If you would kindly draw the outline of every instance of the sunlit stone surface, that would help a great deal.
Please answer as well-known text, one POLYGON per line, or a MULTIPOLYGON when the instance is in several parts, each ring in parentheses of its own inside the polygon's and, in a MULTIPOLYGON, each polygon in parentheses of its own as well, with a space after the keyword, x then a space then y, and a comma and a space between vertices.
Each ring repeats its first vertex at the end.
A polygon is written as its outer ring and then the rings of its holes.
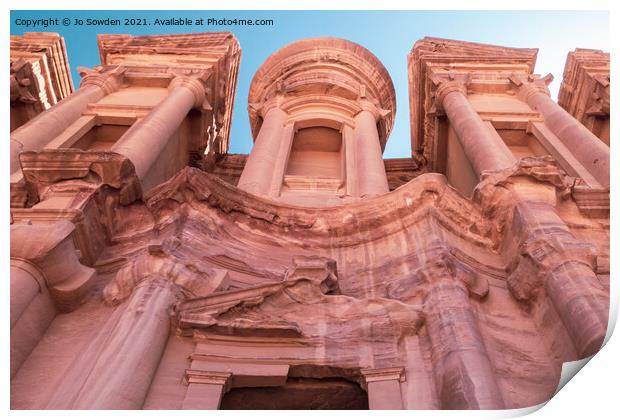
MULTIPOLYGON (((65 77, 62 103, 51 102, 38 117, 11 128, 11 407, 17 409, 495 409, 528 407, 550 399, 558 384, 562 363, 590 356, 599 350, 607 327, 609 296, 609 136, 588 121, 609 115, 608 54, 579 49, 569 55, 559 105, 549 98, 547 86, 552 77, 533 74, 537 51, 433 38, 416 41, 408 58, 413 157, 383 160, 382 153, 389 138, 396 111, 395 90, 387 70, 371 52, 352 42, 335 38, 305 39, 283 47, 268 58, 253 77, 247 103, 255 146, 249 155, 228 154, 230 125, 241 52, 239 44, 231 32, 155 36, 99 35, 101 66, 82 70, 81 88, 74 92, 65 77)), ((40 33, 12 44, 11 60, 27 43, 61 37, 40 33)), ((11 102, 29 86, 11 72, 11 102)), ((59 88, 42 71, 40 92, 59 88)), ((65 49, 51 47, 47 60, 56 60, 65 49)))

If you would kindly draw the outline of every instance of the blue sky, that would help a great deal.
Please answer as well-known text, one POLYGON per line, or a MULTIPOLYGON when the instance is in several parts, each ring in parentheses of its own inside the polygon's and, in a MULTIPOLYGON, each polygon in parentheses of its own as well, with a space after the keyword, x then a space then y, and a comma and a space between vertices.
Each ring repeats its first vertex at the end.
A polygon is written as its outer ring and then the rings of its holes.
POLYGON ((406 57, 415 41, 426 36, 442 37, 514 47, 540 48, 535 72, 543 74, 552 73, 556 78, 550 87, 553 97, 557 95, 567 53, 576 47, 610 50, 609 12, 511 11, 483 12, 475 11, 188 11, 11 11, 11 34, 21 34, 28 31, 51 31, 60 33, 65 39, 74 82, 77 88, 80 78, 75 71, 78 66, 90 67, 99 64, 96 36, 100 33, 127 33, 132 35, 194 32, 199 31, 232 31, 239 40, 243 52, 232 124, 230 153, 249 153, 252 143, 247 113, 247 96, 250 83, 255 72, 269 55, 288 43, 307 37, 330 36, 340 37, 359 43, 375 54, 383 63, 392 77, 397 95, 396 121, 386 147, 384 157, 403 157, 411 155, 410 140, 406 57), (265 27, 249 26, 159 27, 146 26, 118 27, 111 26, 73 27, 55 26, 28 28, 15 25, 15 18, 37 19, 46 17, 59 18, 168 18, 173 17, 247 19, 274 19, 275 25, 265 27))

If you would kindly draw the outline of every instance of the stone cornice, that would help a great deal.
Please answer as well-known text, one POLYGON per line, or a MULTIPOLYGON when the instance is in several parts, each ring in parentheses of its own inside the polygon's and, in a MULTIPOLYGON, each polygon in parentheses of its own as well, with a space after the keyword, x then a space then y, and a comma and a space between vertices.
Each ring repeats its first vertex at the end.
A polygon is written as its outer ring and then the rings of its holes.
POLYGON ((223 387, 223 393, 227 392, 230 389, 232 381, 232 372, 217 372, 205 371, 193 369, 187 369, 185 372, 185 378, 188 384, 203 384, 218 385, 223 387))
POLYGON ((375 368, 361 369, 361 375, 363 379, 362 385, 366 391, 367 389, 368 383, 380 381, 392 381, 405 382, 406 380, 405 371, 403 367, 396 367, 394 368, 375 368))
POLYGON ((429 127, 433 125, 428 116, 429 97, 433 94, 434 86, 432 79, 435 73, 451 74, 455 77, 471 75, 473 85, 478 77, 494 79, 507 90, 510 86, 507 79, 513 73, 529 74, 533 72, 538 49, 513 48, 438 38, 426 37, 416 42, 408 56, 409 96, 411 119, 411 132, 412 150, 414 154, 422 152, 425 148, 429 147, 430 137, 429 127))
POLYGON ((562 81, 558 97, 558 104, 582 123, 592 130, 593 126, 587 122, 593 117, 609 118, 610 112, 610 54, 600 50, 582 49, 578 49, 568 53, 562 81))
POLYGON ((41 82, 38 88, 37 96, 45 99, 52 105, 70 95, 74 90, 70 67, 68 62, 64 40, 58 33, 46 32, 27 32, 22 35, 12 35, 10 41, 10 59, 11 63, 22 60, 28 63, 33 72, 33 76, 41 82))
POLYGON ((78 69, 82 77, 80 88, 92 85, 95 86, 100 87, 105 93, 107 95, 116 91, 120 88, 123 80, 123 75, 126 70, 126 68, 122 66, 109 67, 105 69, 100 66, 98 66, 91 70, 81 67, 78 69))
POLYGON ((402 229, 402 223, 397 226, 390 222, 396 218, 402 218, 402 211, 409 215, 402 220, 406 224, 431 215, 447 228, 481 246, 492 247, 494 242, 492 223, 485 219, 470 201, 462 197, 454 190, 448 186, 444 176, 437 174, 424 174, 397 190, 385 195, 360 202, 325 209, 291 206, 259 197, 236 188, 214 176, 192 168, 186 168, 174 178, 152 190, 145 199, 146 205, 157 218, 166 218, 168 205, 180 205, 176 198, 183 196, 189 202, 215 207, 227 213, 237 214, 294 231, 302 231, 317 238, 317 247, 326 245, 319 238, 329 235, 337 235, 338 240, 353 245, 361 228, 365 233, 365 240, 373 240, 391 234, 393 229, 402 229), (383 226, 383 228, 368 231, 360 226, 383 226))
POLYGON ((20 154, 20 161, 30 204, 35 203, 39 200, 40 191, 47 186, 66 180, 84 179, 84 181, 97 185, 107 185, 120 190, 120 200, 122 204, 129 204, 142 196, 142 190, 133 165, 127 158, 117 153, 106 151, 84 151, 77 149, 56 149, 37 152, 28 151, 20 154))
MULTIPOLYGON (((149 70, 160 78, 167 73, 176 73, 184 71, 211 71, 211 75, 205 83, 206 102, 210 105, 204 119, 205 123, 204 132, 212 136, 217 136, 211 146, 215 153, 225 153, 228 149, 233 106, 241 55, 239 43, 231 32, 208 32, 207 33, 175 34, 139 36, 121 35, 98 35, 98 42, 102 66, 123 64, 136 83, 141 83, 148 79, 149 70), (214 132, 212 124, 216 126, 214 132)), ((207 139, 203 139, 206 145, 207 139)))

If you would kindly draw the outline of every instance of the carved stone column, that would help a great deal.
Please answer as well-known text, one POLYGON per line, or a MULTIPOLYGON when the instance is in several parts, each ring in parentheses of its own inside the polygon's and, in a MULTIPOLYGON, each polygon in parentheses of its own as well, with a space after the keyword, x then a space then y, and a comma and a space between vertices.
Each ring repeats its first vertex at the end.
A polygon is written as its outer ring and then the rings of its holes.
POLYGON ((182 408, 192 410, 215 410, 219 409, 222 398, 225 393, 229 391, 231 384, 232 373, 228 372, 211 372, 187 369, 186 372, 186 379, 188 383, 188 387, 182 408))
POLYGON ((10 274, 10 360, 11 369, 10 377, 13 378, 21 366, 36 346, 56 314, 56 310, 46 288, 44 274, 36 267, 27 261, 11 259, 10 274))
POLYGON ((11 377, 13 377, 38 343, 55 316, 57 311, 70 312, 78 306, 93 284, 95 270, 80 264, 74 245, 72 234, 75 228, 71 222, 63 220, 50 225, 37 225, 15 224, 11 227, 10 295, 11 355, 11 377))
POLYGON ((379 110, 370 102, 363 99, 360 103, 363 109, 355 118, 354 141, 354 146, 356 149, 358 184, 359 187, 358 192, 361 197, 368 197, 380 195, 389 192, 388 182, 382 155, 381 145, 377 128, 377 122, 380 116, 379 110))
POLYGON ((56 391, 48 403, 46 409, 141 409, 166 344, 170 329, 169 309, 174 300, 173 284, 161 277, 155 277, 139 285, 127 302, 117 308, 101 329, 73 362, 55 387, 56 391))
POLYGON ((469 102, 466 89, 463 83, 456 81, 442 81, 437 89, 436 96, 436 105, 444 110, 452 127, 457 135, 465 154, 479 179, 483 171, 490 171, 503 169, 511 166, 517 161, 503 141, 497 141, 497 136, 494 136, 485 123, 469 102))
POLYGON ((487 353, 470 300, 469 293, 483 297, 488 291, 488 284, 484 287, 480 287, 472 273, 463 268, 448 254, 443 253, 428 262, 418 273, 427 281, 428 288, 424 301, 424 308, 426 316, 426 326, 432 347, 432 361, 441 409, 503 409, 504 403, 495 378, 495 374, 487 353))
POLYGON ((261 112, 263 116, 263 122, 259 132, 238 183, 237 187, 256 195, 267 195, 270 191, 275 166, 279 155, 280 145, 283 140, 284 129, 284 125, 287 115, 280 107, 282 99, 281 97, 277 97, 263 105, 261 112))
POLYGON ((186 250, 177 238, 173 237, 163 241, 152 241, 143 252, 135 256, 130 263, 119 270, 114 279, 107 284, 103 292, 104 300, 110 304, 122 303, 87 345, 80 352, 57 385, 58 390, 48 403, 48 408, 67 409, 141 409, 153 377, 158 366, 169 336, 170 324, 170 313, 172 306, 180 296, 191 297, 204 296, 213 292, 226 281, 227 275, 225 271, 212 269, 198 261, 192 256, 185 256, 186 250))
POLYGON ((374 369, 363 369, 361 372, 363 376, 364 384, 364 388, 368 391, 369 409, 374 410, 400 410, 404 409, 400 387, 400 382, 404 381, 404 368, 376 368, 374 369))
POLYGON ((602 142, 589 130, 559 105, 550 98, 550 94, 544 82, 552 80, 551 76, 543 79, 524 81, 516 78, 511 79, 518 87, 519 96, 533 109, 541 113, 544 118, 545 125, 560 139, 576 158, 596 179, 603 187, 609 187, 610 183, 610 151, 609 147, 602 142))
POLYGON ((606 333, 608 321, 609 299, 592 268, 594 259, 591 247, 575 239, 564 223, 550 204, 542 202, 521 202, 515 208, 513 218, 513 230, 521 242, 519 254, 514 263, 515 267, 508 280, 509 289, 518 301, 528 301, 534 299, 540 286, 544 288, 567 331, 580 359, 595 354, 601 347, 606 333))
MULTIPOLYGON (((111 150, 130 159, 134 166, 138 177, 142 182, 155 165, 159 165, 160 171, 165 172, 167 162, 158 162, 158 159, 172 136, 181 124, 188 113, 194 107, 201 106, 205 99, 205 93, 202 81, 198 77, 176 76, 169 85, 169 92, 165 99, 158 104, 144 119, 133 126, 118 140, 111 150)), ((145 192, 154 185, 142 185, 145 192)), ((159 183, 166 179, 158 179, 159 183)))
POLYGON ((42 272, 32 264, 25 260, 13 260, 12 258, 10 268, 10 286, 11 290, 10 297, 10 324, 12 328, 31 302, 45 287, 45 279, 42 272))
POLYGON ((23 151, 40 151, 48 143, 61 133, 82 115, 88 104, 96 102, 119 88, 123 71, 123 68, 108 72, 91 72, 83 78, 79 90, 64 99, 54 106, 39 115, 11 133, 11 141, 10 170, 12 174, 19 170, 19 164, 18 155, 23 151))

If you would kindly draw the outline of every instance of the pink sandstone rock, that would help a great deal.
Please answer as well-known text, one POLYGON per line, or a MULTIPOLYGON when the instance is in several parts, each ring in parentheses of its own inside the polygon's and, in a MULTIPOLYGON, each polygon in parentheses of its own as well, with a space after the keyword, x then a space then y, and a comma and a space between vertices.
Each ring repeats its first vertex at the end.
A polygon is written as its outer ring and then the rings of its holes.
MULTIPOLYGON (((562 363, 590 356, 600 349, 607 327, 609 299, 609 147, 582 125, 582 119, 547 98, 546 79, 532 74, 537 51, 434 38, 417 40, 409 57, 413 157, 383 160, 382 156, 396 113, 394 86, 387 71, 371 52, 352 42, 335 38, 304 39, 286 46, 269 57, 253 78, 248 101, 254 146, 249 156, 227 154, 241 47, 231 32, 155 36, 99 35, 101 66, 83 72, 80 89, 11 132, 11 408, 20 409, 497 409, 526 407, 549 400, 558 385, 562 363)), ((588 78, 569 76, 572 89, 588 78)), ((582 70, 570 59, 569 75, 582 70)))

